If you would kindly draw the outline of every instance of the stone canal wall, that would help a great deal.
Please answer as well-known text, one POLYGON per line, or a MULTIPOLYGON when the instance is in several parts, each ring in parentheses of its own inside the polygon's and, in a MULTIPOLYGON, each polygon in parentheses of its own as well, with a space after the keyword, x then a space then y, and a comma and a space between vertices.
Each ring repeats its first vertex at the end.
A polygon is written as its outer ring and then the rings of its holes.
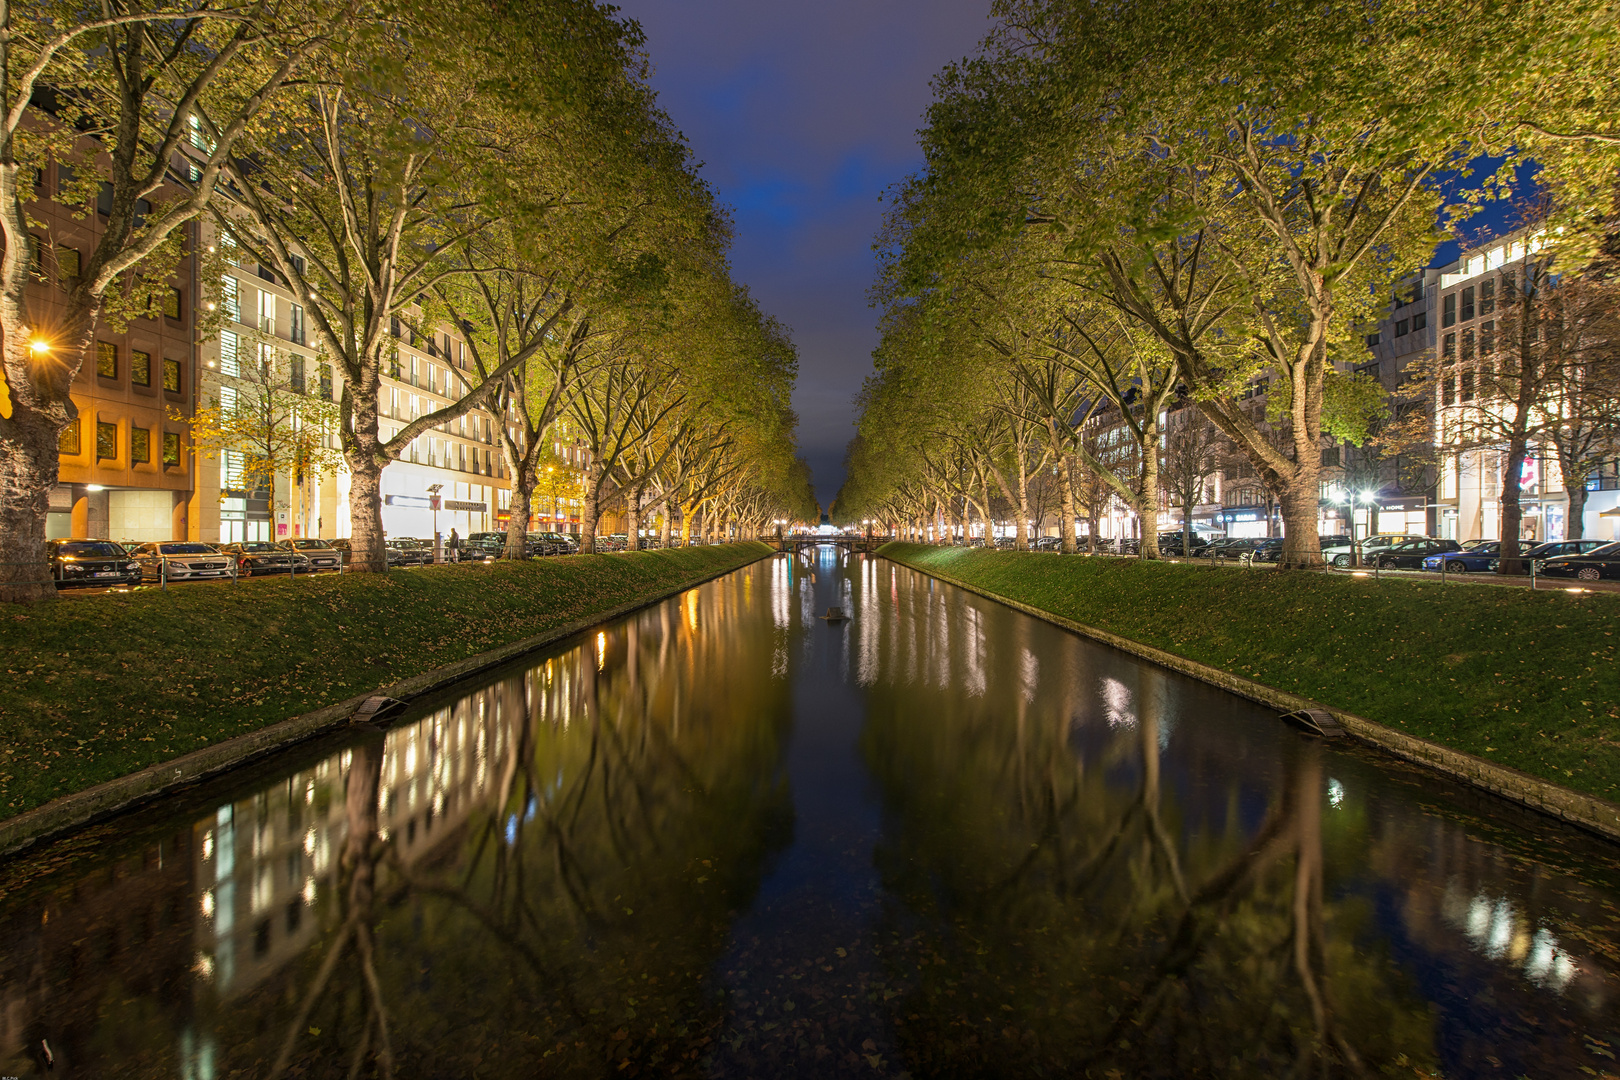
POLYGON ((0 855, 352 722, 356 710, 375 694, 407 702, 772 555, 769 545, 749 543, 480 565, 443 566, 388 573, 207 585, 97 597, 31 608, 0 606, 0 646, 9 685, 0 710, 0 855))
POLYGON ((1515 590, 1365 582, 1264 570, 1250 572, 1124 559, 893 544, 879 552, 894 562, 1285 713, 1306 708, 1325 709, 1355 739, 1605 836, 1620 841, 1620 804, 1558 781, 1575 776, 1567 749, 1585 735, 1591 742, 1578 751, 1590 783, 1615 785, 1612 711, 1620 698, 1603 684, 1614 677, 1613 651, 1601 651, 1608 669, 1591 662, 1604 644, 1612 649, 1620 604, 1605 596, 1533 595, 1515 590), (1341 629, 1343 664, 1324 663, 1322 649, 1341 629), (1536 665, 1507 683, 1499 672, 1528 657, 1536 665), (1448 693, 1460 670, 1476 681, 1471 693, 1448 693), (1538 753, 1556 730, 1566 753, 1538 753), (1469 646, 1487 653, 1481 666, 1459 650, 1469 646), (1591 687, 1581 686, 1571 673, 1595 674, 1591 687), (1568 644, 1533 648, 1548 638, 1568 644))

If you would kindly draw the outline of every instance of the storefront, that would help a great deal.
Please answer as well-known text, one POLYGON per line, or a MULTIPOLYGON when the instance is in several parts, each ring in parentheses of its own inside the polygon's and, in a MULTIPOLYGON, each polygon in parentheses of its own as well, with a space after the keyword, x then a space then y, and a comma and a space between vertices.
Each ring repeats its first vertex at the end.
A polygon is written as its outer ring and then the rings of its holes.
POLYGON ((1264 507, 1222 507, 1215 516, 1215 526, 1224 529, 1226 537, 1243 539, 1252 538, 1263 538, 1272 534, 1268 531, 1267 512, 1264 507))

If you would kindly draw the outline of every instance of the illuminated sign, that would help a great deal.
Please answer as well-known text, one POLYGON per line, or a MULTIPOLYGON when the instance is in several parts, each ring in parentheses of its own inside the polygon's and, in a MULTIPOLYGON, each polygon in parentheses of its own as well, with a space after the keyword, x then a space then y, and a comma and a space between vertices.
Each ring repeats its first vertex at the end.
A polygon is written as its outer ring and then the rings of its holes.
POLYGON ((443 508, 450 511, 460 511, 474 513, 487 513, 487 503, 451 500, 444 500, 443 508))

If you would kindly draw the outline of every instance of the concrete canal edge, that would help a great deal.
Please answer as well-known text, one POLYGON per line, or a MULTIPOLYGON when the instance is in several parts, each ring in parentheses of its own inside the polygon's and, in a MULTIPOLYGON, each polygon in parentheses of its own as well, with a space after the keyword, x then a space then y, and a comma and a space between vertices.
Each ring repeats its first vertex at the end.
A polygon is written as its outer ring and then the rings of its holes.
POLYGON ((1620 841, 1620 805, 1576 791, 1526 773, 1407 734, 1365 718, 1298 695, 1292 694, 1118 635, 1059 616, 936 571, 914 567, 901 560, 882 555, 901 566, 1010 607, 1041 620, 1285 713, 1307 708, 1324 710, 1331 714, 1353 738, 1403 759, 1439 772, 1616 841, 1620 841))
POLYGON ((772 549, 742 563, 706 573, 680 585, 654 592, 530 637, 224 741, 58 799, 0 822, 0 858, 56 836, 315 737, 349 726, 359 705, 377 694, 409 702, 615 619, 658 603, 775 555, 772 549))

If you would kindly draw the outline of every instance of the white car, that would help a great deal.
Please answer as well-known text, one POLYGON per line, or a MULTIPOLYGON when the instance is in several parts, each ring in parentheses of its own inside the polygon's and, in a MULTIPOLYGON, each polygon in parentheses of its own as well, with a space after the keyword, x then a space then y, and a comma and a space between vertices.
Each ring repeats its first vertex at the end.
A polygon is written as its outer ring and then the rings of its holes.
MULTIPOLYGON (((1361 565, 1372 565, 1378 555, 1398 544, 1411 540, 1427 538, 1419 534, 1376 534, 1359 542, 1360 554, 1359 561, 1361 565)), ((1352 545, 1337 545, 1323 548, 1323 557, 1332 566, 1343 569, 1352 566, 1352 545)))
POLYGON ((133 554, 135 561, 140 564, 143 582, 196 580, 230 578, 235 575, 234 559, 212 545, 196 542, 155 542, 142 545, 133 554))

